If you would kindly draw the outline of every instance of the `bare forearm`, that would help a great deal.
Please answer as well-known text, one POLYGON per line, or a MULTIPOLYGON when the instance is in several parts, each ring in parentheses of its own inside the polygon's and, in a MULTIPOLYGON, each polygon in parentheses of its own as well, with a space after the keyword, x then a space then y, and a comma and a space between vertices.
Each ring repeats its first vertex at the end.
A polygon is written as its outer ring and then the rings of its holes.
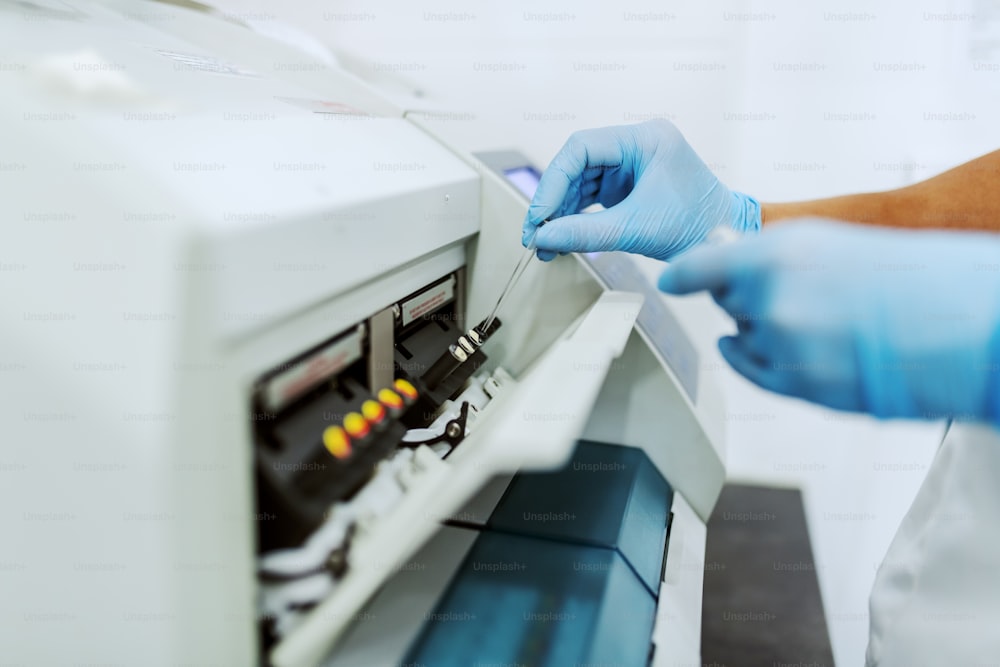
POLYGON ((995 151, 925 181, 903 188, 891 191, 851 195, 811 201, 761 205, 762 223, 766 225, 786 219, 802 217, 825 217, 854 222, 885 226, 909 228, 934 228, 1000 231, 1000 151, 995 151))

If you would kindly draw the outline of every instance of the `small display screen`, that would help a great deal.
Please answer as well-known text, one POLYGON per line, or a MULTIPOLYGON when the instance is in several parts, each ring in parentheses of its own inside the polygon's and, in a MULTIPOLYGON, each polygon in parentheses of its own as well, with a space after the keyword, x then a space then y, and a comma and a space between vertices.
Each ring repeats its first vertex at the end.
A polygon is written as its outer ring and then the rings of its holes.
POLYGON ((541 175, 534 167, 528 166, 523 166, 504 170, 504 174, 511 183, 529 200, 533 197, 539 183, 541 175))

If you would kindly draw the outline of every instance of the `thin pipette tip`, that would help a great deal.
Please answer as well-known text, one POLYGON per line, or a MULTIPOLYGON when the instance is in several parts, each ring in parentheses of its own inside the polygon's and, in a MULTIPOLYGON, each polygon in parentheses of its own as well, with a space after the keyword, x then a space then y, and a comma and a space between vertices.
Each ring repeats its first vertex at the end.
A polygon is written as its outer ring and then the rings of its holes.
MULTIPOLYGON (((539 226, 535 227, 528 242, 511 275, 501 293, 494 307, 486 320, 482 328, 483 331, 487 330, 495 319, 504 300, 528 265, 536 250, 535 240, 539 226)), ((543 224, 548 221, 543 221, 543 224)))
POLYGON ((522 254, 516 266, 488 318, 484 327, 484 330, 488 328, 496 317, 503 302, 516 284, 521 275, 523 274, 535 253, 535 248, 532 240, 522 254))

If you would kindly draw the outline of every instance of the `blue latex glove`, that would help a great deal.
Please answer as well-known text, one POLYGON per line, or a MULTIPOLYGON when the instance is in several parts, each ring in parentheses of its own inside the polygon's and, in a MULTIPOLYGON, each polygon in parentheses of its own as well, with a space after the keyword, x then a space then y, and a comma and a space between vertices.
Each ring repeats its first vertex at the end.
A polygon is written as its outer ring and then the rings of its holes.
POLYGON ((552 220, 537 231, 538 258, 549 261, 558 253, 620 250, 666 260, 702 242, 709 231, 720 225, 728 225, 738 232, 757 231, 761 227, 759 202, 746 195, 728 190, 702 161, 671 122, 658 120, 639 124, 581 131, 573 134, 543 174, 524 223, 522 241, 526 245, 542 220, 552 220), (586 214, 577 213, 596 202, 607 210, 586 214))
POLYGON ((763 388, 843 410, 870 412, 874 416, 934 419, 946 417, 1000 424, 1000 235, 959 232, 900 231, 821 221, 801 221, 770 228, 758 236, 722 246, 705 246, 676 261, 663 272, 658 285, 666 292, 680 294, 708 290, 737 323, 738 335, 719 340, 720 351, 735 370, 763 388))

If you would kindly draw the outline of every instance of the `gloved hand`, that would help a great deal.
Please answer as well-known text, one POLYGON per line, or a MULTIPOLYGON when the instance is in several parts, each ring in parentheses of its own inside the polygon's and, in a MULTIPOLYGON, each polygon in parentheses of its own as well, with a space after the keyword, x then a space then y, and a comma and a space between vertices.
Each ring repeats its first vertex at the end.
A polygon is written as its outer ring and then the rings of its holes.
POLYGON ((662 119, 639 124, 581 131, 573 134, 543 174, 524 222, 522 242, 526 245, 541 222, 550 219, 537 233, 538 258, 548 261, 560 252, 621 250, 666 260, 700 243, 715 226, 728 225, 739 232, 760 230, 760 205, 752 197, 728 190, 704 164, 672 123, 662 119), (579 215, 579 211, 597 202, 607 210, 579 215))
POLYGON ((1000 424, 1000 235, 961 232, 899 231, 820 221, 796 221, 767 229, 759 236, 720 246, 705 246, 676 261, 661 274, 659 288, 674 295, 709 289, 716 301, 736 320, 739 335, 719 340, 720 351, 734 369, 763 388, 844 410, 868 412, 876 416, 933 419, 948 417, 1000 424))

